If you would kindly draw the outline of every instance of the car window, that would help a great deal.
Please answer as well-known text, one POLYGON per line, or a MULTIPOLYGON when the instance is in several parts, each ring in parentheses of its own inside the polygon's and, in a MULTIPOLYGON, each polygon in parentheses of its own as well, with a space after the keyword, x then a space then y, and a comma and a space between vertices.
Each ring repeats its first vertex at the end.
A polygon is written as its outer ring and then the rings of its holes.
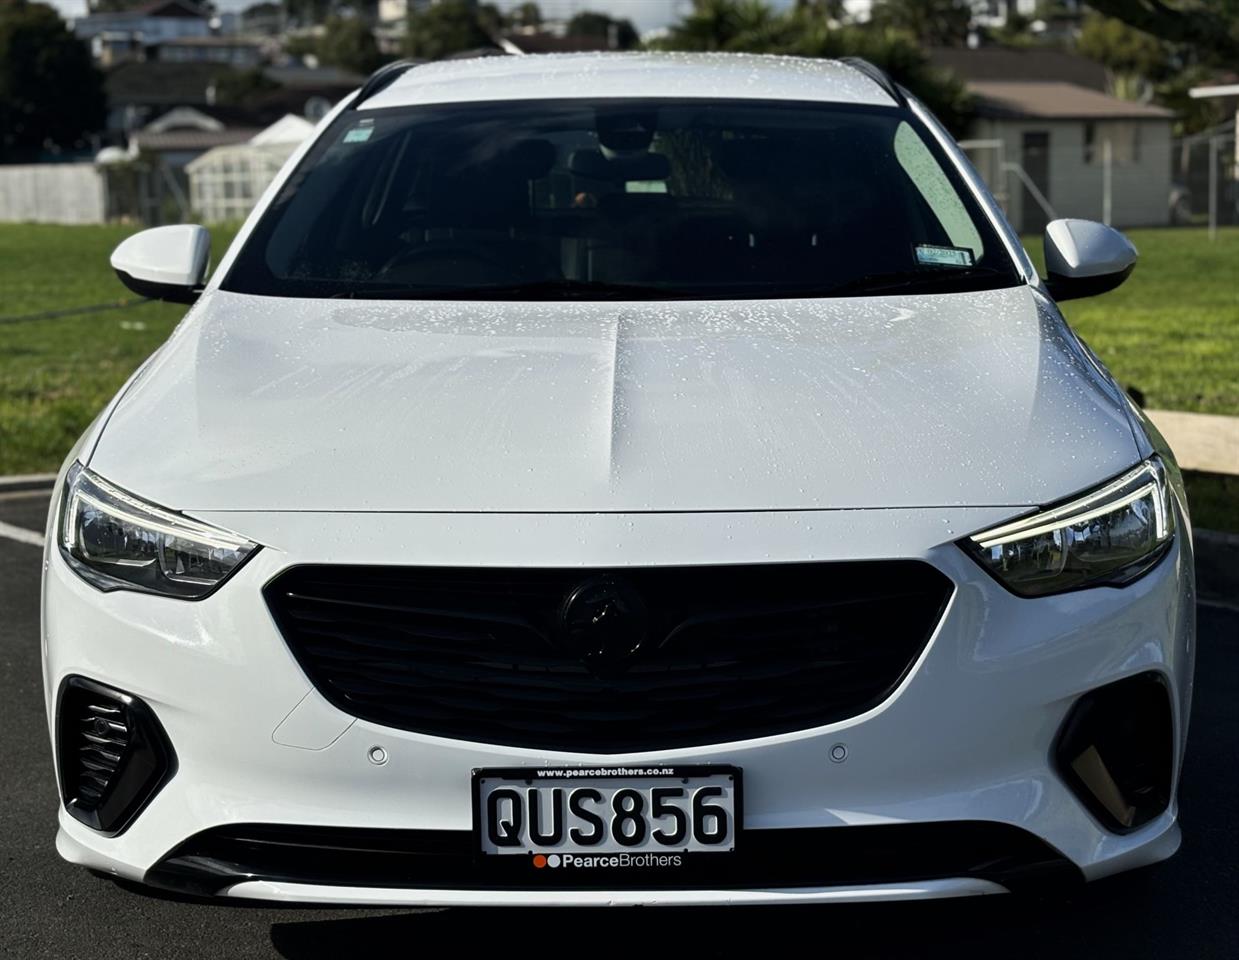
POLYGON ((675 298, 711 299, 854 295, 902 290, 963 291, 1014 285, 1021 279, 970 195, 934 147, 894 108, 751 101, 607 100, 480 104, 346 111, 324 132, 261 219, 223 283, 224 289, 271 296, 456 299, 675 298))
POLYGON ((952 245, 971 250, 977 260, 984 256, 984 245, 979 231, 963 201, 924 141, 907 122, 901 122, 896 129, 894 140, 895 156, 908 178, 931 209, 938 223, 948 236, 952 245))

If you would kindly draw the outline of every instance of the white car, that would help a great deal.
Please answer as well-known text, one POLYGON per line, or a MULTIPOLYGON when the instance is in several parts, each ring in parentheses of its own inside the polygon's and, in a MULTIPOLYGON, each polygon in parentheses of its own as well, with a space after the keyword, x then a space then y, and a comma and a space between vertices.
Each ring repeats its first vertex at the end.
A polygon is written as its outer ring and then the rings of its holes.
POLYGON ((922 105, 865 62, 638 54, 490 59, 384 68, 329 115, 264 195, 208 281, 209 237, 200 226, 157 227, 124 241, 111 262, 132 290, 195 305, 73 448, 52 505, 43 589, 45 694, 62 798, 57 848, 68 861, 159 888, 220 897, 353 904, 711 904, 935 898, 1089 880, 1169 857, 1180 843, 1175 796, 1190 703, 1195 628, 1191 539, 1181 477, 1162 439, 1062 318, 1054 301, 1114 288, 1134 267, 1135 249, 1109 227, 1057 220, 1046 230, 1047 279, 1041 277, 958 147, 922 105))

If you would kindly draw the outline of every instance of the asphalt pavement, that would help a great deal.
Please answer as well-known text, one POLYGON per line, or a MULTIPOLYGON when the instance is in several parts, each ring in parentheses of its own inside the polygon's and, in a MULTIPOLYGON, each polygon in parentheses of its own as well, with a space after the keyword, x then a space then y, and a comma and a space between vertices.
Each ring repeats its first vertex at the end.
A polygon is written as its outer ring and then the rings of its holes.
MULTIPOLYGON (((919 903, 821 907, 624 910, 311 910, 182 902, 142 892, 62 863, 54 851, 57 800, 41 689, 38 596, 41 555, 38 547, 0 535, 0 855, 0 956, 66 958, 193 958, 414 956, 423 952, 488 952, 505 956, 572 954, 587 957, 786 955, 861 957, 989 956, 1007 958, 1239 958, 1239 696, 1239 607, 1201 606, 1196 700, 1181 796, 1184 845, 1172 861, 1062 893, 919 903)), ((47 509, 46 494, 0 494, 0 523, 38 532, 47 509)))

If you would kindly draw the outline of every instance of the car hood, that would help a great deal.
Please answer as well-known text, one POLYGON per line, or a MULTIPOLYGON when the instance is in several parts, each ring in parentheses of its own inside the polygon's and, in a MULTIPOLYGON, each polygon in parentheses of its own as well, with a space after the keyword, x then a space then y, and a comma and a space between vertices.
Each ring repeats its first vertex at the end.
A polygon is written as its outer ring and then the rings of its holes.
POLYGON ((92 470, 158 504, 188 510, 559 512, 723 511, 969 505, 1026 505, 1051 501, 1122 471, 1138 458, 1132 427, 1114 386, 1096 370, 1054 309, 1027 286, 982 293, 813 300, 622 303, 519 303, 296 300, 213 292, 204 298, 118 402, 91 458, 92 470))

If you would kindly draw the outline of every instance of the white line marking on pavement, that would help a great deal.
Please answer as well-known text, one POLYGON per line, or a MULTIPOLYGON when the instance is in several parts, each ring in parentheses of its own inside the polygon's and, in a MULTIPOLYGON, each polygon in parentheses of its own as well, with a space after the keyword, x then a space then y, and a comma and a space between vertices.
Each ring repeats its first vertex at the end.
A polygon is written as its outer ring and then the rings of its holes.
POLYGON ((0 537, 40 547, 44 546, 45 538, 43 534, 0 521, 0 537))
POLYGON ((0 488, 29 484, 43 483, 50 484, 55 481, 57 475, 53 473, 39 473, 37 474, 28 474, 20 475, 0 476, 0 488))

